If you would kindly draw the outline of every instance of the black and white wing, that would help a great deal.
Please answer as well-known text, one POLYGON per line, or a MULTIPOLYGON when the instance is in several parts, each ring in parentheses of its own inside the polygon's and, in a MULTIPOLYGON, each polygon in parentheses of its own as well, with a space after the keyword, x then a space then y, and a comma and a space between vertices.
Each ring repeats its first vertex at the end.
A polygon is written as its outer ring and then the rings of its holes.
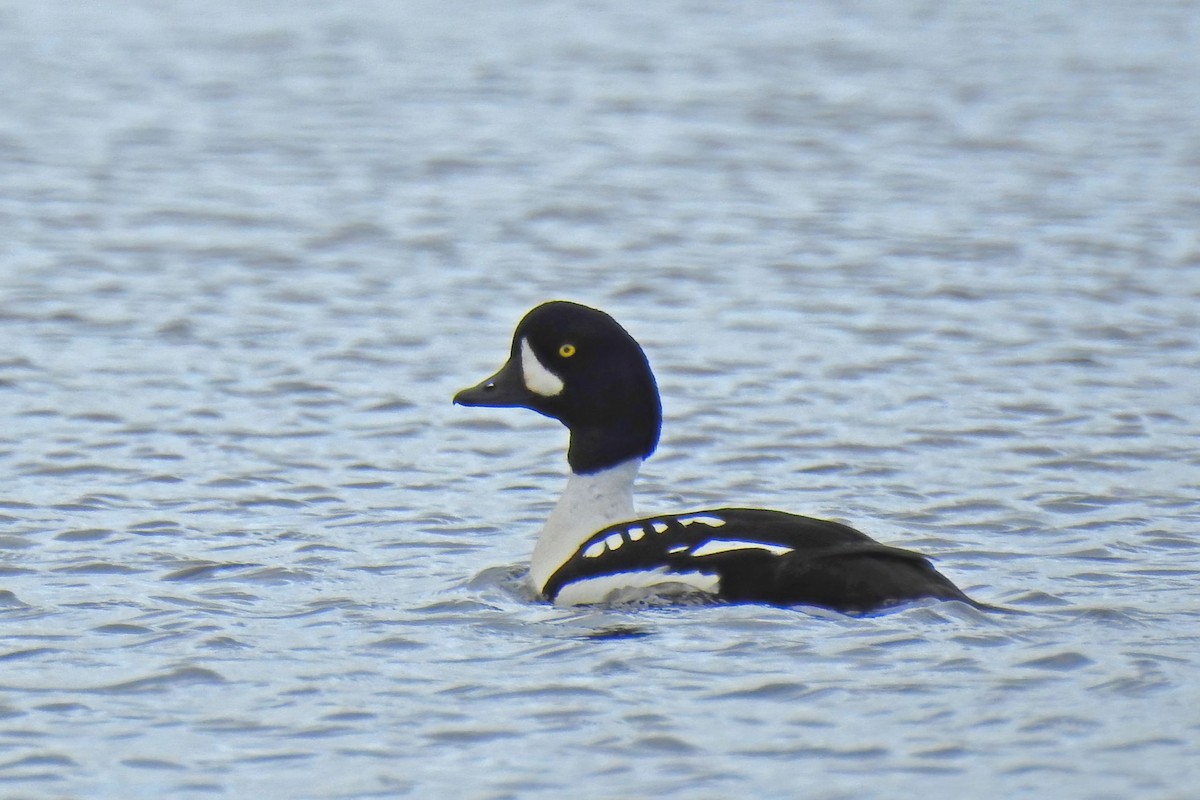
POLYGON ((784 606, 813 605, 846 612, 863 612, 922 598, 970 600, 918 553, 880 544, 859 531, 839 523, 764 509, 726 508, 684 514, 655 516, 616 524, 595 533, 549 579, 544 589, 547 598, 563 604, 600 603, 628 597, 628 593, 687 590, 730 602, 758 602, 784 606))

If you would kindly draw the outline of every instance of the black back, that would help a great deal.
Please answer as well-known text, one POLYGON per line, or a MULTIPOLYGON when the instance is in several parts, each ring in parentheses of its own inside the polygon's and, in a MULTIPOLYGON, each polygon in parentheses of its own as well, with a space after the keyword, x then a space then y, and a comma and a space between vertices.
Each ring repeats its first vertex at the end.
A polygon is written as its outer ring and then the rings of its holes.
POLYGON ((733 602, 757 602, 784 606, 815 605, 849 613, 870 611, 925 597, 973 602, 933 568, 927 559, 918 553, 884 545, 845 524, 763 509, 726 508, 673 515, 653 516, 614 525, 597 532, 549 579, 544 591, 551 600, 569 583, 614 574, 664 568, 670 573, 699 573, 719 576, 718 599, 733 602), (704 544, 715 541, 737 541, 791 548, 789 553, 779 554, 763 548, 748 547, 703 555, 704 544), (602 543, 614 534, 622 536, 621 545, 598 552, 602 543), (628 534, 636 527, 643 531, 637 540, 628 534), (723 523, 718 526, 704 523, 705 518, 723 523))

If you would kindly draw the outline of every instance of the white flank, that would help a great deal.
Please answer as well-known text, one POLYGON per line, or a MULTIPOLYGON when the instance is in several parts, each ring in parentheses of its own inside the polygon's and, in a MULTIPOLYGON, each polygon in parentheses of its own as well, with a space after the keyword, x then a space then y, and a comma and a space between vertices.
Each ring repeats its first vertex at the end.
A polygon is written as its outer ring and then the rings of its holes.
POLYGON ((719 576, 700 573, 671 573, 661 567, 656 569, 617 573, 580 580, 568 584, 561 589, 554 602, 559 605, 579 605, 636 600, 647 595, 699 592, 715 594, 719 587, 719 576))
POLYGON ((526 339, 522 337, 521 344, 521 364, 523 380, 527 388, 532 392, 539 395, 549 397, 558 395, 564 388, 564 382, 543 364, 539 360, 526 339))
POLYGON ((696 523, 703 524, 712 527, 719 527, 726 524, 725 520, 714 516, 704 515, 695 515, 687 517, 681 517, 677 520, 681 525, 686 526, 696 523))
POLYGON ((736 540, 728 540, 712 539, 694 549, 690 554, 694 557, 700 557, 738 550, 754 549, 767 551, 777 556, 792 552, 794 548, 775 544, 763 542, 736 540))

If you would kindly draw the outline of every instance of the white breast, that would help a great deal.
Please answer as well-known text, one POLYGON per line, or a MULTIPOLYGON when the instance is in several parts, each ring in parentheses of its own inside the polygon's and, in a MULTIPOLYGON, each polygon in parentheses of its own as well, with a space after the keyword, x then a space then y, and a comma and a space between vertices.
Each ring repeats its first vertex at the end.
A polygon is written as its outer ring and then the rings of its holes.
POLYGON ((572 474, 561 497, 545 523, 534 548, 530 569, 530 580, 537 591, 541 593, 550 577, 567 561, 592 534, 611 525, 634 517, 632 486, 642 459, 636 458, 602 471, 587 475, 572 474))

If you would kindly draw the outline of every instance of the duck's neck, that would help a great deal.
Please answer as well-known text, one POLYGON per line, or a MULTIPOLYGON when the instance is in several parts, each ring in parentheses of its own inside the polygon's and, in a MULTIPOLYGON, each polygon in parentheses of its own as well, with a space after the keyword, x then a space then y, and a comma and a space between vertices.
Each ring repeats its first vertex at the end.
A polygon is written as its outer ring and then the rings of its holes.
POLYGON ((562 495, 542 528, 534 548, 530 569, 530 581, 540 593, 556 570, 572 556, 590 535, 611 524, 632 518, 634 511, 632 495, 633 483, 643 459, 636 457, 611 467, 588 474, 571 474, 562 495))

